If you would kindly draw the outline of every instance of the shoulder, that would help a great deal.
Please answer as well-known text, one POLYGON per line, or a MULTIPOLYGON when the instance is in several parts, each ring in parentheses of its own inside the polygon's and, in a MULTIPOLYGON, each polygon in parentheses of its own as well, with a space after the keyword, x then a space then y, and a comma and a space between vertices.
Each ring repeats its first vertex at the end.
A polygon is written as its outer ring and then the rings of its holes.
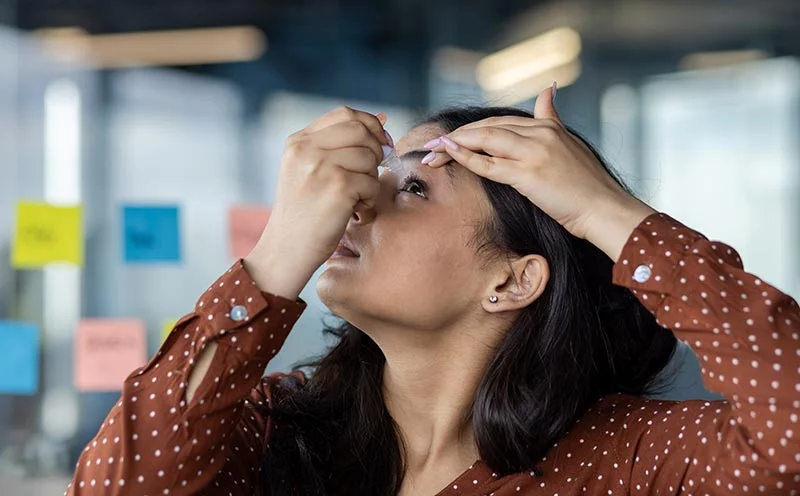
POLYGON ((649 445, 673 439, 684 444, 702 443, 704 438, 712 435, 730 417, 730 405, 725 401, 711 401, 699 400, 679 401, 663 400, 623 394, 614 394, 602 398, 580 417, 573 426, 555 446, 558 452, 582 452, 595 451, 604 455, 608 453, 629 453, 631 449, 638 449, 642 443, 649 445))
POLYGON ((581 418, 581 422, 592 421, 608 426, 614 426, 608 431, 629 430, 647 430, 658 423, 682 425, 694 423, 698 425, 706 422, 714 423, 730 414, 731 408, 729 402, 725 400, 689 400, 679 401, 648 398, 624 394, 614 394, 602 398, 581 418))
POLYGON ((620 451, 627 451, 643 442, 658 444, 659 439, 665 441, 672 440, 681 444, 703 444, 718 432, 730 420, 731 408, 729 402, 722 400, 709 401, 701 400, 672 401, 621 394, 614 394, 602 398, 576 423, 575 430, 585 435, 593 435, 603 437, 620 451))

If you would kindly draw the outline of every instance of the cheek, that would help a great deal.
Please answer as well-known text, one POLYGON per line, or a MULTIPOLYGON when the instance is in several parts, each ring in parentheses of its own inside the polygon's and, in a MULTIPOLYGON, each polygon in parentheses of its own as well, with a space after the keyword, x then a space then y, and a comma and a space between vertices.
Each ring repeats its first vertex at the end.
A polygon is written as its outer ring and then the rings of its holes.
POLYGON ((376 241, 375 246, 377 250, 371 254, 367 269, 367 276, 376 284, 380 284, 393 293, 405 293, 404 298, 423 293, 428 296, 449 287, 466 287, 465 282, 470 280, 477 263, 474 251, 467 243, 461 232, 451 226, 444 228, 419 228, 404 230, 400 229, 391 231, 376 241))

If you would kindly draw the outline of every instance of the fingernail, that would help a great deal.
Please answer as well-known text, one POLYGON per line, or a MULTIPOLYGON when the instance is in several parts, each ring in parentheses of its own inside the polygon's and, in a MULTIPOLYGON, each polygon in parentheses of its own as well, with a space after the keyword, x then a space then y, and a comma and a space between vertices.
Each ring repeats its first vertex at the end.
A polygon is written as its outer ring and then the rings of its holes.
POLYGON ((446 147, 454 151, 459 149, 460 148, 458 144, 456 143, 451 139, 445 136, 443 136, 439 139, 444 143, 446 147))
POLYGON ((391 136, 388 132, 389 131, 384 130, 384 132, 390 147, 394 148, 394 142, 391 136))
POLYGON ((436 157, 436 152, 431 151, 431 152, 426 155, 421 161, 421 163, 426 165, 432 162, 436 157))
POLYGON ((423 144, 423 148, 428 149, 430 149, 434 148, 439 145, 441 141, 439 137, 428 142, 424 145, 423 144))
POLYGON ((388 119, 386 114, 383 112, 377 112, 379 113, 375 114, 378 119, 381 123, 383 125, 386 123, 387 119, 388 119))
POLYGON ((555 80, 552 85, 552 91, 551 89, 552 99, 553 104, 555 101, 558 88, 557 82, 555 80))

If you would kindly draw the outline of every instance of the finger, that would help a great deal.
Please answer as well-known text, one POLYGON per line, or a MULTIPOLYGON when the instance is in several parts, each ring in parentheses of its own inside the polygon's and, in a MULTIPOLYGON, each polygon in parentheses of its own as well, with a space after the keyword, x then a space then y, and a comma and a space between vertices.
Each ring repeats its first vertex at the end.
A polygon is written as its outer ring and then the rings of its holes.
POLYGON ((482 151, 497 158, 516 158, 525 147, 525 138, 519 134, 508 129, 493 127, 478 128, 458 130, 441 139, 438 145, 433 147, 432 151, 449 153, 445 138, 449 138, 453 141, 474 151, 482 151))
POLYGON ((346 179, 348 195, 352 202, 353 209, 361 202, 368 207, 372 208, 376 205, 380 190, 380 183, 378 179, 372 175, 359 173, 348 173, 346 179))
POLYGON ((511 184, 514 178, 515 162, 510 160, 489 155, 482 155, 471 150, 462 144, 453 142, 454 146, 447 146, 446 153, 454 160, 476 174, 496 182, 507 184, 511 184))
POLYGON ((373 151, 377 161, 376 164, 383 159, 383 154, 382 145, 362 122, 350 120, 336 123, 320 130, 308 137, 314 144, 317 147, 324 150, 335 150, 340 148, 357 147, 366 147, 373 151))
POLYGON ((479 127, 500 127, 508 125, 525 126, 533 125, 537 122, 532 117, 510 116, 500 116, 496 117, 491 117, 470 123, 462 126, 457 129, 469 129, 479 127))
POLYGON ((563 123, 558 115, 554 105, 554 101, 557 89, 557 84, 555 81, 552 86, 542 91, 536 100, 534 110, 534 117, 537 119, 551 119, 563 125, 563 123))
POLYGON ((324 128, 329 127, 338 123, 350 121, 360 121, 376 137, 381 144, 389 144, 388 138, 383 128, 383 125, 378 117, 370 113, 350 108, 346 106, 341 106, 319 117, 301 132, 306 134, 316 132, 324 128))
POLYGON ((444 153, 430 152, 434 155, 430 155, 428 159, 423 159, 422 164, 428 166, 432 168, 438 168, 453 161, 453 159, 448 153, 444 153))
POLYGON ((561 130, 562 128, 552 120, 545 120, 535 121, 531 118, 531 122, 537 123, 533 125, 518 125, 510 124, 491 126, 478 126, 467 129, 468 128, 460 128, 451 135, 453 135, 463 130, 477 130, 490 127, 503 130, 514 133, 524 138, 536 136, 544 130, 548 132, 555 130, 561 130))
POLYGON ((366 174, 378 178, 378 173, 377 165, 379 160, 376 158, 374 150, 364 147, 346 147, 322 152, 326 154, 326 160, 349 172, 354 173, 366 174))
POLYGON ((455 131, 470 129, 476 129, 488 127, 496 127, 511 130, 522 135, 527 135, 528 133, 522 131, 545 127, 555 129, 562 128, 563 124, 551 119, 538 119, 519 117, 514 116, 512 117, 490 118, 468 124, 461 127, 455 131))

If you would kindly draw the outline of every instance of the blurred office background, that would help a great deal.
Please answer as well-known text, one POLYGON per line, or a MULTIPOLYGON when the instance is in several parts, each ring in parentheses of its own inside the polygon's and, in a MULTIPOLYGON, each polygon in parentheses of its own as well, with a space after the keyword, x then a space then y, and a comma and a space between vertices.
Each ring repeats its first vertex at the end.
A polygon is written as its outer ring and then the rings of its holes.
MULTIPOLYGON (((560 83, 557 105, 564 120, 596 143, 633 189, 651 203, 712 237, 728 241, 740 251, 748 269, 793 295, 800 294, 800 7, 798 0, 441 0, 329 1, 325 0, 0 0, 0 320, 35 324, 41 342, 38 385, 33 394, 0 394, 0 491, 4 494, 61 494, 78 453, 117 398, 117 392, 82 392, 73 379, 75 329, 83 318, 134 318, 144 324, 149 354, 160 345, 163 323, 190 311, 197 296, 233 261, 229 245, 230 209, 237 205, 268 207, 272 202, 283 141, 318 115, 342 103, 390 116, 387 127, 396 138, 427 112, 449 104, 486 103, 530 106, 536 93, 556 80, 560 83), (82 206, 84 265, 52 264, 40 269, 18 270, 9 262, 20 200, 82 206), (125 263, 120 232, 122 204, 176 205, 180 214, 180 260, 167 263, 125 263)), ((311 284, 302 295, 310 306, 269 370, 287 370, 293 362, 324 350, 319 321, 326 314, 311 284)), ((673 398, 712 397, 700 384, 696 359, 683 348, 673 365, 681 372, 667 396, 673 398)))

